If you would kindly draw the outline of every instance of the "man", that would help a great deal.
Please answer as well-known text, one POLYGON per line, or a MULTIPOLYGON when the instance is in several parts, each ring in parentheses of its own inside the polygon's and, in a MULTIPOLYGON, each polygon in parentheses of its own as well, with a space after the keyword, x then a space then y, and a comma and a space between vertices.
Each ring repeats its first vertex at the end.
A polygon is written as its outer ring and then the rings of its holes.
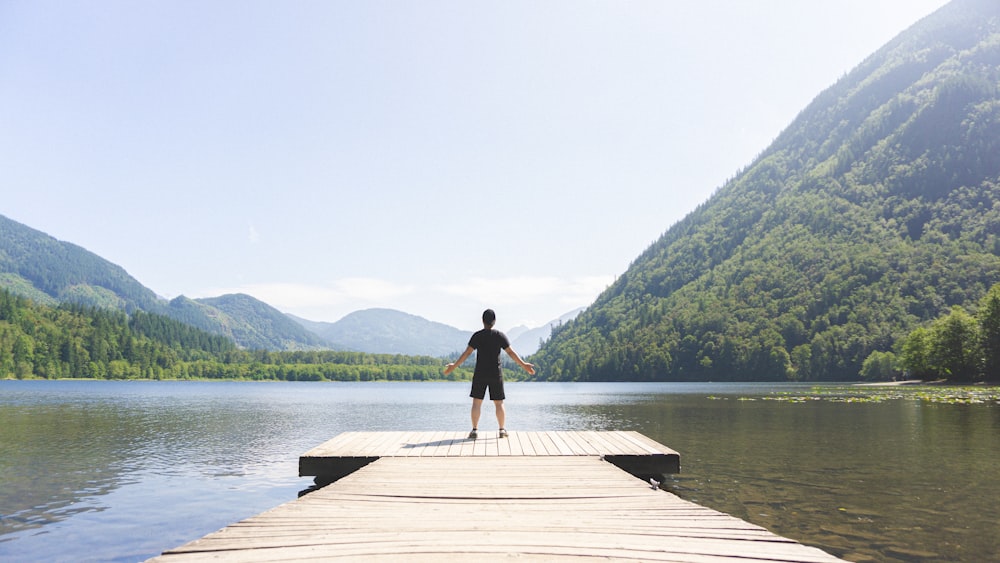
POLYGON ((460 365, 476 350, 477 355, 470 396, 473 400, 471 412, 472 428, 468 439, 476 439, 478 435, 477 430, 481 412, 481 406, 488 388, 490 399, 494 402, 499 428, 499 438, 506 438, 504 401, 505 397, 500 357, 501 350, 505 350, 514 361, 529 374, 535 374, 534 365, 523 361, 511 347, 507 337, 500 331, 493 329, 496 317, 493 309, 487 309, 482 316, 484 328, 472 335, 466 349, 456 361, 447 365, 444 371, 445 376, 449 374, 460 365))

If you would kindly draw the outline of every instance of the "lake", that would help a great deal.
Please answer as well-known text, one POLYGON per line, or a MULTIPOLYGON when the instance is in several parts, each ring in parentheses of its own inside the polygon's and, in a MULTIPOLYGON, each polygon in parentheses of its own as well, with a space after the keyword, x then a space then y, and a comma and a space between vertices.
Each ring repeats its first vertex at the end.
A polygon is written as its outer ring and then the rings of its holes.
MULTIPOLYGON (((1000 404, 995 400, 929 399, 916 389, 750 384, 508 383, 507 425, 510 430, 636 430, 680 452, 682 471, 663 485, 673 493, 854 561, 1000 561, 1000 404)), ((468 383, 331 383, 0 381, 0 561, 139 561, 292 499, 312 481, 297 477, 297 456, 341 432, 355 430, 468 430, 468 383)), ((492 404, 486 403, 480 429, 495 429, 492 404)))

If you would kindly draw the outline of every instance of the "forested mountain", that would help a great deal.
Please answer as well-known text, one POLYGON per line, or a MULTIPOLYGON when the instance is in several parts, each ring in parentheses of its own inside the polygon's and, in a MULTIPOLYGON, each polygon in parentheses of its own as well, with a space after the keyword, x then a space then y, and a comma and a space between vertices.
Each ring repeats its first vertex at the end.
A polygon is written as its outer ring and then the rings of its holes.
POLYGON ((179 297, 168 303, 135 279, 122 268, 79 246, 55 238, 0 215, 0 287, 44 305, 71 303, 131 313, 141 311, 168 316, 204 330, 231 338, 241 347, 251 349, 286 350, 328 348, 326 343, 263 302, 246 295, 234 295, 198 300, 179 297))
POLYGON ((328 343, 289 318, 285 314, 261 301, 244 294, 230 294, 218 297, 192 300, 182 297, 176 298, 170 302, 170 316, 211 332, 228 335, 245 348, 273 350, 315 349, 330 348, 328 343))
POLYGON ((1000 2, 993 0, 955 0, 895 38, 811 102, 765 151, 702 205, 664 233, 579 317, 559 329, 533 358, 542 377, 566 380, 843 380, 856 378, 871 353, 895 350, 909 333, 960 306, 974 312, 989 288, 1000 280, 1000 2))
POLYGON ((335 349, 373 353, 421 355, 440 357, 458 354, 465 349, 470 333, 441 323, 430 321, 422 317, 390 309, 374 308, 352 312, 335 323, 318 322, 292 317, 295 321, 322 338, 335 349))
POLYGON ((160 306, 157 295, 137 281, 122 268, 74 244, 59 241, 48 235, 0 215, 0 285, 41 303, 73 302, 97 307, 119 309, 128 312, 135 310, 153 310, 160 306))

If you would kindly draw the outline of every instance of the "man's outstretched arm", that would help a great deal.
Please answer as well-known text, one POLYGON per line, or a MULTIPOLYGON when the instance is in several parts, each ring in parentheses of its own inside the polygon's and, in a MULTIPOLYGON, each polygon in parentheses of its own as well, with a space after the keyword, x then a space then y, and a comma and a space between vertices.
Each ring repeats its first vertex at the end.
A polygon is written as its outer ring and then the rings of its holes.
POLYGON ((468 345, 466 349, 462 354, 455 362, 447 364, 444 370, 444 375, 448 375, 457 367, 464 363, 472 353, 475 349, 468 345))
POLYGON ((523 369, 528 373, 532 375, 536 373, 535 372, 534 365, 530 363, 523 361, 513 349, 512 347, 507 347, 506 350, 507 354, 523 369))

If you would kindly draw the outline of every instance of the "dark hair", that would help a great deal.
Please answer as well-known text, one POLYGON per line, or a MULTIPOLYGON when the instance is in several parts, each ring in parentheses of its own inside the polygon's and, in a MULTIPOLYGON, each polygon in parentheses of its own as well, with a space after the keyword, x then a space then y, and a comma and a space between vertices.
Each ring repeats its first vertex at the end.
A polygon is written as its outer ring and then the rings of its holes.
POLYGON ((483 312, 482 317, 483 323, 491 327, 492 327, 496 319, 496 314, 492 309, 488 309, 483 312))

